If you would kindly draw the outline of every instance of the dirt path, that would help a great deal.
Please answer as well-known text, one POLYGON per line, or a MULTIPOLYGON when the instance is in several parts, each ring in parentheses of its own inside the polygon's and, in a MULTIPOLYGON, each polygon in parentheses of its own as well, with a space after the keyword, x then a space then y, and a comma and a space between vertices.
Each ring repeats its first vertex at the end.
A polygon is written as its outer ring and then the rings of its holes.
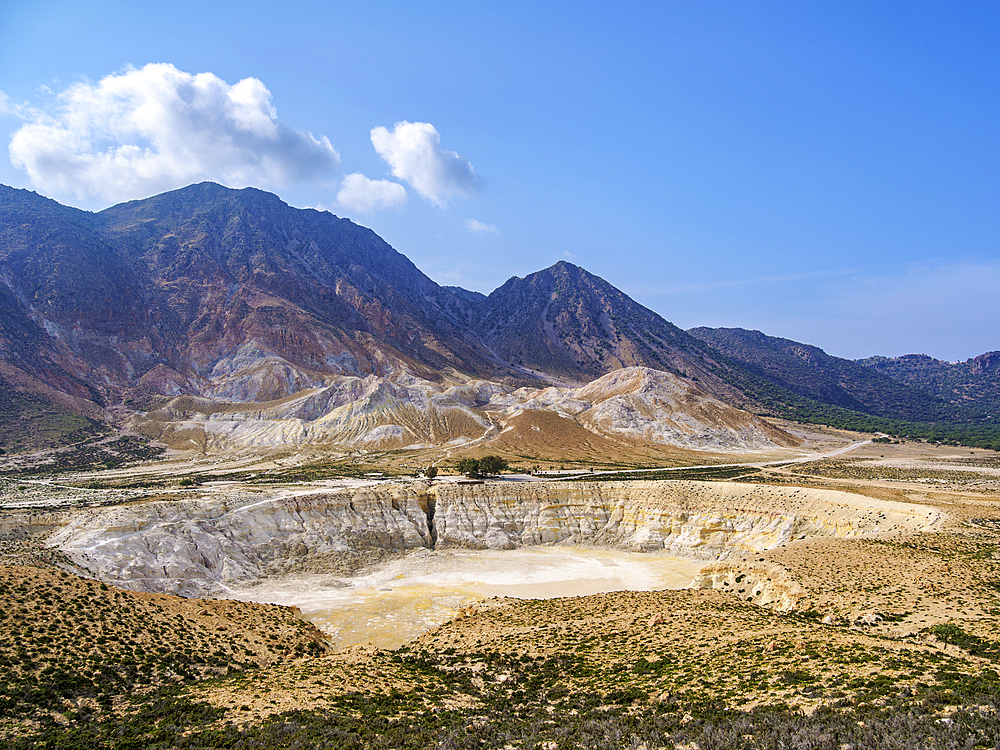
MULTIPOLYGON (((734 468, 744 467, 749 468, 760 468, 775 466, 806 463, 835 457, 855 450, 871 443, 871 440, 865 440, 828 452, 803 456, 796 458, 761 462, 693 465, 667 467, 643 469, 630 469, 593 472, 591 476, 602 476, 659 472, 684 471, 703 469, 734 468)), ((530 481, 558 481, 565 477, 561 475, 557 477, 530 477, 530 481)))

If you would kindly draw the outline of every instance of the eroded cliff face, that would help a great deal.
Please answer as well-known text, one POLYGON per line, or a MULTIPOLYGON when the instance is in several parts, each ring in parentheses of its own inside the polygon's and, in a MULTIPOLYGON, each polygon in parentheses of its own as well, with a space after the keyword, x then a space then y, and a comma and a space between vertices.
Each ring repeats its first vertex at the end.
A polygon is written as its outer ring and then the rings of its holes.
POLYGON ((371 490, 266 496, 246 493, 235 495, 177 502, 155 502, 80 513, 47 541, 97 578, 126 588, 192 596, 223 593, 230 584, 241 584, 307 567, 343 572, 364 550, 399 550, 432 546, 433 542, 417 492, 408 488, 384 486, 371 490))
POLYGON ((598 544, 643 551, 658 550, 706 560, 724 559, 735 553, 767 549, 796 538, 816 535, 845 537, 921 527, 939 516, 933 509, 883 501, 842 492, 731 483, 660 481, 655 482, 527 484, 493 483, 475 486, 447 485, 436 488, 437 506, 435 524, 438 545, 480 548, 511 548, 522 545, 559 543, 598 544))
MULTIPOLYGON (((342 572, 345 562, 364 560, 371 552, 402 551, 421 547, 499 549, 541 544, 587 544, 668 553, 718 562, 808 536, 853 537, 928 528, 940 520, 940 513, 927 507, 877 500, 841 492, 727 483, 664 481, 617 483, 489 483, 481 485, 382 485, 351 490, 302 492, 271 496, 242 494, 176 502, 156 502, 80 513, 48 541, 98 578, 132 589, 198 595, 222 593, 230 586, 296 570, 342 572)), ((704 579, 699 586, 722 585, 729 571, 704 579)))

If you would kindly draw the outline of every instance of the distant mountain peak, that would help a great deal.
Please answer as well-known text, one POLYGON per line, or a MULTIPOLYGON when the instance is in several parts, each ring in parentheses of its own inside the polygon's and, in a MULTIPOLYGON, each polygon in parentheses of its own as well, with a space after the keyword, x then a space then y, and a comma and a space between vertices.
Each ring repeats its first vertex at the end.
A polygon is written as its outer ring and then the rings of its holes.
POLYGON ((712 381, 710 356, 700 342, 632 299, 603 279, 564 259, 549 267, 521 278, 513 277, 489 295, 474 321, 475 330, 500 357, 516 365, 578 381, 591 379, 623 367, 645 366, 712 381))
POLYGON ((815 401, 883 418, 932 422, 954 419, 956 410, 949 402, 958 403, 941 389, 929 388, 916 373, 939 373, 952 370, 950 365, 921 354, 908 355, 895 359, 876 357, 856 362, 829 355, 818 347, 739 328, 701 328, 691 329, 691 333, 724 354, 753 369, 772 383, 815 401))

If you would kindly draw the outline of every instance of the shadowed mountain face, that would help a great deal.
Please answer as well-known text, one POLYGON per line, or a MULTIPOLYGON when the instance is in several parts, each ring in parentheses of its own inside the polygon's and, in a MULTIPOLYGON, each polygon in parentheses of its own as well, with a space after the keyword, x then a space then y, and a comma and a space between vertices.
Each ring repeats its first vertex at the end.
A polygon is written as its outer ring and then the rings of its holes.
POLYGON ((929 422, 972 420, 980 417, 988 394, 1000 395, 997 367, 990 368, 990 354, 956 365, 917 355, 893 359, 881 357, 855 361, 834 357, 813 346, 744 329, 691 328, 690 333, 778 386, 821 403, 885 418, 929 422))
POLYGON ((109 337, 119 337, 125 329, 141 329, 144 307, 140 284, 133 270, 116 253, 101 233, 95 216, 59 204, 30 192, 0 188, 0 343, 0 356, 4 361, 59 390, 82 398, 100 400, 100 384, 106 377, 105 367, 118 357, 108 345, 109 337))
POLYGON ((692 348, 691 336, 636 303, 604 280, 562 260, 553 266, 522 278, 512 278, 488 296, 475 319, 476 330, 502 358, 526 367, 575 379, 585 376, 596 377, 617 368, 640 365, 663 368, 687 364, 687 359, 678 350, 692 348))

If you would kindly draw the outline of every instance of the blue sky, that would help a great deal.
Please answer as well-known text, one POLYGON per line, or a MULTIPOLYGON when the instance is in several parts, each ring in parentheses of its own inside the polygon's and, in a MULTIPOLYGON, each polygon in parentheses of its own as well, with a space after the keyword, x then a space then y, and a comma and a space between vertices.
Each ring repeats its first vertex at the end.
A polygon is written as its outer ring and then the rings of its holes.
POLYGON ((849 2, 451 3, 68 2, 7 0, 0 11, 0 133, 9 150, 0 157, 0 181, 92 210, 203 179, 271 189, 292 205, 322 207, 371 227, 436 281, 485 292, 563 259, 582 265, 680 326, 740 326, 811 343, 843 357, 921 353, 955 361, 1000 347, 1000 3, 849 2))

